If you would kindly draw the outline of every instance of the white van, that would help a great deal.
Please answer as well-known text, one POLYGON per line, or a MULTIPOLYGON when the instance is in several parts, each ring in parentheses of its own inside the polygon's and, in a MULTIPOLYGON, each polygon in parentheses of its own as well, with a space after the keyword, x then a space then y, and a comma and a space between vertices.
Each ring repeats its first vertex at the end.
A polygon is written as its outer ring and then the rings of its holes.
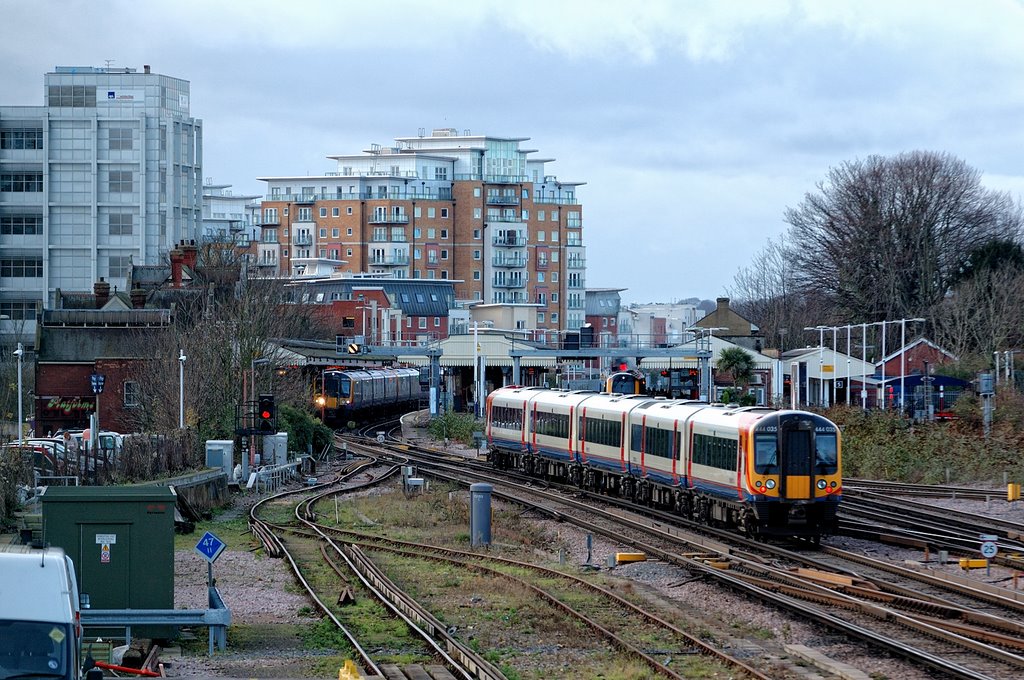
POLYGON ((49 677, 70 680, 79 678, 81 665, 80 655, 81 637, 79 598, 73 563, 61 548, 40 548, 23 545, 0 545, 0 664, 0 677, 49 677))

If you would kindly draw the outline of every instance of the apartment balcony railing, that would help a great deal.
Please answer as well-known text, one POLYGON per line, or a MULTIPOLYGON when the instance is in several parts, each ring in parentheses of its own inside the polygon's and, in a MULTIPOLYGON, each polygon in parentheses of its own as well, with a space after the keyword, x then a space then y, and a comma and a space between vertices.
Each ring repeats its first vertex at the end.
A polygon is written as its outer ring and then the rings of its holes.
POLYGON ((522 221, 521 215, 517 214, 486 215, 485 220, 486 222, 499 223, 521 223, 522 221))
POLYGON ((493 266, 507 268, 522 268, 526 266, 527 262, 526 257, 493 257, 492 262, 493 266))
POLYGON ((567 288, 572 289, 584 289, 585 287, 584 281, 580 280, 576 280, 570 279, 567 284, 567 288))
POLYGON ((398 235, 390 234, 382 236, 376 235, 372 236, 371 241, 377 243, 389 242, 402 243, 407 242, 407 238, 404 234, 398 235))
POLYGON ((312 237, 308 235, 294 235, 292 241, 293 245, 298 246, 311 246, 313 242, 312 237))
POLYGON ((527 243, 527 239, 524 237, 520 237, 501 236, 493 238, 493 245, 505 247, 524 247, 527 243))
POLYGON ((494 278, 492 285, 496 288, 501 288, 512 289, 525 288, 526 282, 521 279, 504 279, 494 278))
POLYGON ((545 196, 535 195, 532 201, 536 204, 574 205, 576 205, 580 202, 574 197, 552 196, 545 196))
POLYGON ((392 214, 384 215, 374 214, 369 217, 368 222, 370 224, 407 224, 409 221, 409 215, 402 213, 404 214, 392 214))
POLYGON ((571 269, 583 269, 587 266, 585 264, 586 260, 582 258, 567 258, 565 262, 566 262, 566 268, 571 269))
POLYGON ((408 256, 391 256, 382 258, 378 257, 370 258, 370 265, 377 266, 406 266, 409 264, 409 260, 408 256))
POLYGON ((494 196, 490 195, 486 197, 486 205, 519 205, 519 198, 513 195, 509 196, 505 195, 494 196))
POLYGON ((263 196, 263 201, 270 202, 279 202, 299 204, 306 204, 318 201, 357 200, 438 200, 451 201, 451 191, 449 187, 440 187, 437 192, 415 191, 410 186, 408 190, 382 192, 375 191, 339 192, 331 192, 311 194, 272 194, 263 196))
POLYGON ((574 300, 570 299, 567 303, 567 309, 584 309, 585 305, 584 300, 574 300))

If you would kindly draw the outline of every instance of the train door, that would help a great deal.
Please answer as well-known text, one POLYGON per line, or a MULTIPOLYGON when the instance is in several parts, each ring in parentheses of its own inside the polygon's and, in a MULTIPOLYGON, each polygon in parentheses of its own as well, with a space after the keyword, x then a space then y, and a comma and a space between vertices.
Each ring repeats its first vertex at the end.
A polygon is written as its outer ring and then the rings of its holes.
POLYGON ((814 457, 814 434, 813 425, 810 421, 798 418, 791 418, 780 422, 781 455, 780 466, 780 497, 793 500, 810 499, 812 486, 811 476, 814 457))

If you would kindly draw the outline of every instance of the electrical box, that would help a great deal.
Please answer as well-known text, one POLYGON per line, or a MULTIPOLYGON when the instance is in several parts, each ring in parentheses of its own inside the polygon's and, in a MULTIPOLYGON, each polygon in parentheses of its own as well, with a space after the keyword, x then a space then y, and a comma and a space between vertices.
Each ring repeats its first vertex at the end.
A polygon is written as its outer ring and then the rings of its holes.
MULTIPOLYGON (((174 609, 174 524, 176 493, 168 486, 59 487, 50 485, 41 496, 43 539, 53 546, 62 548, 74 561, 80 593, 89 594, 92 609, 174 609)), ((162 638, 173 636, 172 628, 141 626, 132 633, 138 636, 162 638)))
POLYGON ((234 440, 206 440, 206 466, 210 468, 222 469, 230 479, 233 469, 233 460, 234 440))

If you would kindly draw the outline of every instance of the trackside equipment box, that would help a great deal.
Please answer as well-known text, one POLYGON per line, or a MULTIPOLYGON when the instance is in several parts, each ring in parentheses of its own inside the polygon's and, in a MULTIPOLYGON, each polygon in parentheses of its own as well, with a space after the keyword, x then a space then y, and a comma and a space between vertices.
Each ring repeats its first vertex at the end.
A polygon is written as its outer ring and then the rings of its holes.
MULTIPOLYGON (((177 494, 169 487, 63 487, 49 486, 42 495, 43 538, 51 545, 63 548, 76 564, 79 592, 90 594, 90 604, 93 609, 174 609, 174 517, 177 494)), ((154 637, 164 637, 161 631, 147 628, 145 632, 154 637)))

